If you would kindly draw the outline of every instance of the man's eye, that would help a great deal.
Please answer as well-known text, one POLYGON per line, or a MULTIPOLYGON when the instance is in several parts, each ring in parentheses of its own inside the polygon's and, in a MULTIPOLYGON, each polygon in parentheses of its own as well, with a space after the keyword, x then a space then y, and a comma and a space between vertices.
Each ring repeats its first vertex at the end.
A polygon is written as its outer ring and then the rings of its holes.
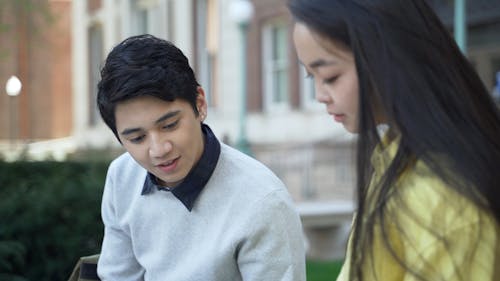
POLYGON ((145 137, 146 136, 142 135, 137 137, 135 137, 128 140, 132 143, 136 143, 135 144, 139 143, 143 141, 145 137))
POLYGON ((168 130, 172 129, 176 127, 179 121, 174 121, 176 122, 170 123, 168 124, 163 126, 162 128, 168 130))

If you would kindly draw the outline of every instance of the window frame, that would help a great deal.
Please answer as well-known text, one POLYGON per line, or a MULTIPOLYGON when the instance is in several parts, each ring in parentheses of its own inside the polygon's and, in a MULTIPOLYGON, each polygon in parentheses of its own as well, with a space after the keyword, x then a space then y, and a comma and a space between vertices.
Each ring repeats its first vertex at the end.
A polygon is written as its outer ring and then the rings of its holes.
POLYGON ((277 19, 266 23, 262 29, 262 64, 263 82, 262 86, 263 90, 264 110, 267 111, 279 112, 288 111, 291 109, 290 85, 289 76, 289 67, 290 63, 288 54, 289 50, 288 45, 288 26, 286 20, 282 19, 277 19), (283 100, 275 101, 275 88, 281 86, 276 84, 275 74, 280 75, 280 71, 285 73, 281 73, 282 78, 286 81, 282 82, 284 87, 282 95, 283 100), (279 60, 275 60, 273 52, 277 50, 284 53, 283 57, 279 60), (275 30, 282 32, 280 35, 285 35, 281 38, 273 38, 275 30), (276 44, 276 40, 284 40, 276 44), (282 50, 279 49, 281 44, 282 50))

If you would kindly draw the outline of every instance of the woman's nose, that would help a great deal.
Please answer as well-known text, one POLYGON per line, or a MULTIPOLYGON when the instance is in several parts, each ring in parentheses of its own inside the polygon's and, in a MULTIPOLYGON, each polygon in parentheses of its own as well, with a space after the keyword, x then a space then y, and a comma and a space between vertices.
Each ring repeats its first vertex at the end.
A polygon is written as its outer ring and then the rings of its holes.
POLYGON ((327 104, 333 102, 333 100, 329 93, 323 88, 322 84, 317 82, 316 84, 315 82, 315 97, 318 102, 327 104))

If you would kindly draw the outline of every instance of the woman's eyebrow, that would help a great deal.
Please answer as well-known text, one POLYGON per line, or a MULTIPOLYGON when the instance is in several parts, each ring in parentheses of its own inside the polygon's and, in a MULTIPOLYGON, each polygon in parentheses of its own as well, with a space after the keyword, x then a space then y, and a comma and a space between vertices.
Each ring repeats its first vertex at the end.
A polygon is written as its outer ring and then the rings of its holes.
POLYGON ((332 60, 328 61, 327 61, 323 59, 319 59, 314 61, 310 63, 309 62, 309 67, 313 69, 316 68, 327 66, 334 64, 336 64, 336 62, 332 60))

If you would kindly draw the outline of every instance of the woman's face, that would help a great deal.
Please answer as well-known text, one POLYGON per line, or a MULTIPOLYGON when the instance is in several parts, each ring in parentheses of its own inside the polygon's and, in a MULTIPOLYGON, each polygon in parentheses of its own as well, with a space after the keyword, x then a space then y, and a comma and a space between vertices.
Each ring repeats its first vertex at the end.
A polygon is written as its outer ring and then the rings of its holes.
POLYGON ((316 99, 320 102, 326 105, 327 113, 332 116, 335 121, 342 123, 346 130, 352 133, 358 133, 359 107, 359 92, 357 72, 353 55, 347 48, 342 47, 334 42, 326 43, 322 45, 317 41, 319 38, 317 34, 312 33, 310 29, 305 25, 301 23, 296 23, 294 29, 293 37, 299 60, 305 67, 309 76, 314 79, 316 99), (327 46, 328 50, 323 47, 327 46))

